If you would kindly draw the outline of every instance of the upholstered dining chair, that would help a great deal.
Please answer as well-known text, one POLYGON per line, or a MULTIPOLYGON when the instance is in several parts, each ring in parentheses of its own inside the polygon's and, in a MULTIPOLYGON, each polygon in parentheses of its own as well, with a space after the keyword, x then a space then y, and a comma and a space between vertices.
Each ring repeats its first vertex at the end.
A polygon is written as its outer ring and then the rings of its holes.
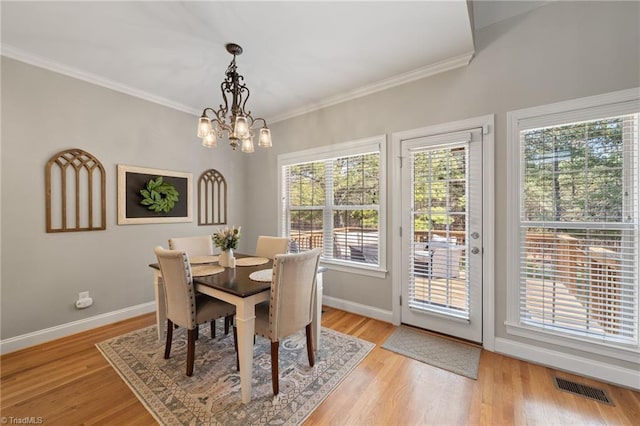
POLYGON ((213 255, 214 251, 212 239, 210 235, 203 236, 183 237, 168 239, 169 249, 174 250, 183 250, 189 257, 213 255))
POLYGON ((306 342, 309 364, 313 367, 315 363, 311 324, 313 312, 313 305, 316 294, 316 277, 321 249, 317 248, 313 250, 290 254, 279 254, 274 257, 273 275, 269 301, 256 305, 255 334, 271 340, 272 385, 274 395, 279 394, 279 379, 278 366, 279 342, 284 338, 304 328, 306 333, 306 342))
MULTIPOLYGON (((213 255, 214 249, 212 239, 210 235, 203 236, 183 237, 172 238, 168 239, 169 249, 174 250, 180 250, 185 252, 189 258, 193 258, 197 256, 206 256, 213 255)), ((232 324, 232 317, 226 317, 224 323, 224 334, 227 335, 232 324)), ((212 337, 215 337, 215 327, 212 327, 212 337)))
POLYGON ((215 327, 215 319, 222 317, 232 317, 235 313, 235 307, 225 302, 196 292, 194 288, 189 259, 186 253, 180 250, 166 250, 159 246, 154 249, 159 264, 163 280, 167 321, 166 341, 164 358, 169 359, 172 342, 174 324, 187 329, 187 358, 186 375, 190 377, 193 373, 195 350, 195 340, 197 339, 198 325, 210 322, 212 331, 215 327))
POLYGON ((257 241, 256 252, 256 256, 265 258, 274 259, 275 255, 279 254, 283 254, 287 253, 288 249, 289 242, 289 238, 285 237, 259 236, 257 241))

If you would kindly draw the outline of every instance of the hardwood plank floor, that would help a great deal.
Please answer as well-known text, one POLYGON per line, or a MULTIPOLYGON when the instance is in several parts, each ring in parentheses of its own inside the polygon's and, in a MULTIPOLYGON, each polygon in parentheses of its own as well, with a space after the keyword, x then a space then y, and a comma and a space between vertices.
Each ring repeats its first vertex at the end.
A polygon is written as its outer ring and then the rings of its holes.
MULTIPOLYGON (((394 325, 326 307, 322 322, 324 326, 373 342, 378 345, 367 357, 307 419, 306 425, 576 425, 604 424, 609 425, 633 425, 640 417, 640 393, 484 351, 481 356, 478 379, 474 381, 393 353, 379 347, 395 329, 394 325), (553 381, 554 375, 605 389, 614 401, 615 407, 556 390, 553 381)), ((1 356, 1 417, 18 419, 34 417, 49 425, 152 425, 156 422, 94 346, 98 342, 154 323, 155 315, 149 314, 1 356)))

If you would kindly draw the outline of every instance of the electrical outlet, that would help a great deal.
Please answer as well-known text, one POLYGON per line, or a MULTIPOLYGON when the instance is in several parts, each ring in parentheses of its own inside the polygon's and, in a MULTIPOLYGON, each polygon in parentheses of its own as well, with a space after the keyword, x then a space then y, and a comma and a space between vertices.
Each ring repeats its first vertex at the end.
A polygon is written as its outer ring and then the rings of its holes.
POLYGON ((88 307, 92 305, 93 301, 88 291, 84 291, 86 292, 79 292, 78 296, 78 300, 76 301, 75 306, 79 309, 83 309, 88 307))

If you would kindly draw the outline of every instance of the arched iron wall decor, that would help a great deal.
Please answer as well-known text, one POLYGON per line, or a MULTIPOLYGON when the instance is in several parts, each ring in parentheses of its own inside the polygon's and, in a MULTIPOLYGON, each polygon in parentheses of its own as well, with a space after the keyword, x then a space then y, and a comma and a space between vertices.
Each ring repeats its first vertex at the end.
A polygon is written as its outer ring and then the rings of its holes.
POLYGON ((106 175, 104 167, 98 159, 88 152, 75 148, 56 153, 47 163, 45 169, 46 201, 46 233, 106 230, 106 212, 105 189, 106 175))
POLYGON ((211 169, 202 173, 198 181, 198 225, 219 225, 227 223, 227 184, 223 175, 215 169, 211 169))

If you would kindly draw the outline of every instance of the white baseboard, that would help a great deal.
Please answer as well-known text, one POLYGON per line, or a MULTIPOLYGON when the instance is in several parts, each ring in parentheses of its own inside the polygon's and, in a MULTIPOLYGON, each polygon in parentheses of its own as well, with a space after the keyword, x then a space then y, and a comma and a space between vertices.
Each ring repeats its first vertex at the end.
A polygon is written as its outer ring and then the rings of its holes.
POLYGON ((630 388, 640 390, 640 372, 610 364, 592 360, 585 358, 518 342, 502 338, 495 338, 495 352, 516 358, 547 366, 556 369, 565 371, 579 375, 630 388))
POLYGON ((346 300, 324 295, 323 298, 323 305, 346 311, 382 321, 392 323, 392 312, 346 300))
POLYGON ((88 330, 119 321, 155 311, 156 306, 155 301, 141 304, 72 322, 6 339, 0 340, 0 354, 8 353, 77 333, 88 330))

